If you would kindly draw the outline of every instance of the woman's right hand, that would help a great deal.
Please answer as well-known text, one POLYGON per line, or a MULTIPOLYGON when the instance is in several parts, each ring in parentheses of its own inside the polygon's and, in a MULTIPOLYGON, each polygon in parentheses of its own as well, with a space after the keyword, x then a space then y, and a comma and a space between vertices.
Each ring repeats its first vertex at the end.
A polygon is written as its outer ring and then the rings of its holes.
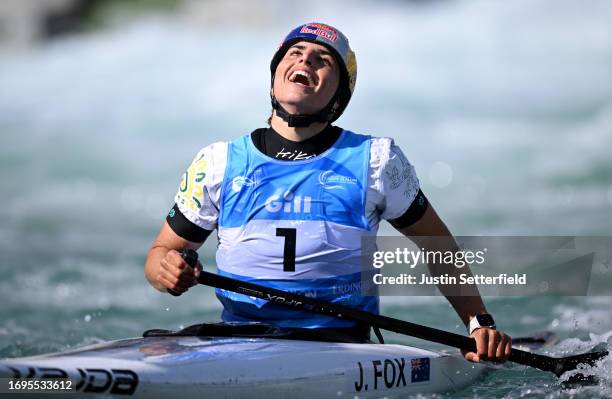
POLYGON ((158 283, 165 287, 167 291, 171 291, 177 294, 181 294, 185 292, 191 287, 197 284, 197 279, 202 269, 202 267, 199 261, 195 267, 189 266, 178 251, 174 250, 170 250, 160 261, 160 265, 156 279, 158 283))

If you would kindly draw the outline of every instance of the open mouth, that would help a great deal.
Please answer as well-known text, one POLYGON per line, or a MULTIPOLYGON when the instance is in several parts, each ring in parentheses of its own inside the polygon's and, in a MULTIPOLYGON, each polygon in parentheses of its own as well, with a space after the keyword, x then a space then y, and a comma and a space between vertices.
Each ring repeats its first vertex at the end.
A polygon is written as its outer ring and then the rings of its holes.
POLYGON ((300 70, 297 70, 292 73, 289 78, 289 81, 293 83, 299 84, 308 87, 315 85, 312 77, 308 72, 300 70))

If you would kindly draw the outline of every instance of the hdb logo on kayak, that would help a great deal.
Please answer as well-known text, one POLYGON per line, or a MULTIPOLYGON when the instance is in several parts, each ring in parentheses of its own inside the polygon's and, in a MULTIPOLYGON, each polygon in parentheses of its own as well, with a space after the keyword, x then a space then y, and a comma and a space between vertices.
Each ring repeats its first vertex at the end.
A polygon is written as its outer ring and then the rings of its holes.
POLYGON ((70 390, 66 391, 74 393, 75 391, 98 394, 109 393, 112 395, 133 395, 139 384, 139 379, 138 374, 131 370, 127 369, 113 369, 109 370, 94 368, 77 368, 78 376, 71 375, 66 371, 60 368, 44 367, 24 367, 25 370, 15 367, 8 367, 13 373, 13 378, 18 379, 24 378, 27 379, 68 379, 70 390), (74 387, 71 385, 74 381, 74 387))

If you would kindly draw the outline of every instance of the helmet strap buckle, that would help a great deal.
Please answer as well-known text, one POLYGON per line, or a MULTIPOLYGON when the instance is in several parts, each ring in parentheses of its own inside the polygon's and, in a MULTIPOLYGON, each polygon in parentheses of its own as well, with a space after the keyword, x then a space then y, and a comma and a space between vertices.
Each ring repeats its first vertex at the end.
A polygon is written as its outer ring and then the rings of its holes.
POLYGON ((320 111, 314 114, 304 115, 306 114, 291 114, 279 103, 273 95, 271 97, 272 108, 276 111, 276 115, 288 124, 289 127, 307 127, 314 123, 329 123, 332 119, 334 114, 332 111, 336 104, 335 98, 331 100, 333 104, 331 108, 329 105, 325 107, 320 111))

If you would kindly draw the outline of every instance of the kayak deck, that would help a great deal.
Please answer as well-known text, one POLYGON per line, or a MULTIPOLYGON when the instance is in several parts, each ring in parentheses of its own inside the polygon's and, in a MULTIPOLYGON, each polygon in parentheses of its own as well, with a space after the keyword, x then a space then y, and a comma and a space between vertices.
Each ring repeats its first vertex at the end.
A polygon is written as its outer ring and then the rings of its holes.
POLYGON ((157 331, 151 336, 107 342, 63 352, 29 357, 0 360, 0 378, 69 378, 74 383, 66 397, 74 397, 74 393, 122 397, 160 398, 175 395, 187 398, 217 397, 228 398, 305 398, 322 397, 398 398, 420 393, 444 392, 459 389, 475 381, 486 370, 485 366, 466 362, 458 353, 454 356, 403 345, 314 341, 271 336, 211 336, 187 336, 181 332, 164 334, 157 331))

